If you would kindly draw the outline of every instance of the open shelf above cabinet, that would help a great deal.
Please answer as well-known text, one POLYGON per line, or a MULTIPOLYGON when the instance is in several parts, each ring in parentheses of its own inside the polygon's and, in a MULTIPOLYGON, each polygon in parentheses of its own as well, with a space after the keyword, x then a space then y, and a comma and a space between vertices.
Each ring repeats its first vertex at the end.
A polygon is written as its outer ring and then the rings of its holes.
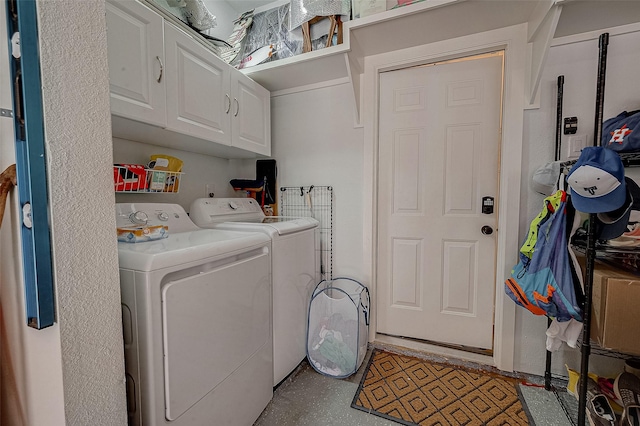
POLYGON ((355 97, 357 121, 360 114, 360 76, 364 71, 364 61, 367 57, 475 34, 516 25, 527 24, 529 55, 527 74, 527 103, 529 108, 537 108, 540 78, 545 65, 548 51, 555 37, 568 37, 640 22, 640 1, 589 0, 424 0, 414 4, 390 10, 366 17, 344 22, 344 44, 241 70, 248 76, 271 91, 273 96, 317 87, 325 83, 333 84, 341 79, 351 84, 355 97))
POLYGON ((308 87, 340 79, 348 80, 349 76, 347 50, 346 44, 342 44, 299 55, 270 62, 241 70, 246 75, 270 91, 272 95, 281 94, 291 89, 302 87, 308 87))
POLYGON ((350 72, 363 73, 364 57, 417 46, 527 22, 539 2, 534 1, 430 0, 425 1, 343 23, 344 41, 342 45, 335 46, 285 59, 269 62, 241 71, 274 93, 298 87, 311 86, 317 83, 351 77, 350 72))

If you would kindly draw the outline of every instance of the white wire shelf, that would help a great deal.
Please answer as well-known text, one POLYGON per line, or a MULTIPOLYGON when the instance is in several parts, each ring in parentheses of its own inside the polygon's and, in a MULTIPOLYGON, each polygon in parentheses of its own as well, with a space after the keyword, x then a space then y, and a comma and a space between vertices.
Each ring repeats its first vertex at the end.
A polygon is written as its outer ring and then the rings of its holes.
POLYGON ((114 187, 115 193, 178 193, 180 181, 182 177, 183 173, 170 171, 149 169, 143 166, 130 164, 130 165, 113 165, 114 187))
POLYGON ((333 206, 334 202, 333 189, 331 186, 315 186, 302 186, 280 187, 280 204, 279 208, 281 216, 306 217, 312 217, 319 221, 317 250, 319 255, 320 262, 318 271, 322 279, 331 280, 333 277, 333 206))
MULTIPOLYGON (((623 153, 617 152, 620 158, 624 167, 636 167, 640 166, 640 152, 633 152, 623 153)), ((560 166, 568 173, 573 165, 576 163, 577 159, 572 159, 574 160, 569 160, 561 163, 560 166)))

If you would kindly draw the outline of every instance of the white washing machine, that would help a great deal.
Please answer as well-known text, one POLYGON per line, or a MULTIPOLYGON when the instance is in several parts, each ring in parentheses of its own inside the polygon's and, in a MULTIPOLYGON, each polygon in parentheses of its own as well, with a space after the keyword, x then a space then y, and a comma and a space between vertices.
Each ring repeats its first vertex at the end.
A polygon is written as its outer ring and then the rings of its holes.
POLYGON ((274 359, 273 382, 274 386, 287 377, 306 356, 306 332, 309 300, 319 278, 318 269, 318 257, 316 249, 316 233, 319 223, 316 219, 308 217, 265 216, 256 200, 249 198, 202 198, 194 201, 190 208, 190 218, 200 227, 254 232, 259 231, 269 236, 272 241, 273 307, 273 333, 274 359))
POLYGON ((253 424, 272 397, 272 328, 270 239, 263 233, 247 233, 197 228, 181 206, 173 204, 129 203, 116 205, 117 227, 136 224, 167 225, 170 237, 154 241, 132 243, 118 242, 123 318, 129 425, 161 425, 188 426, 232 425, 245 426, 253 424))

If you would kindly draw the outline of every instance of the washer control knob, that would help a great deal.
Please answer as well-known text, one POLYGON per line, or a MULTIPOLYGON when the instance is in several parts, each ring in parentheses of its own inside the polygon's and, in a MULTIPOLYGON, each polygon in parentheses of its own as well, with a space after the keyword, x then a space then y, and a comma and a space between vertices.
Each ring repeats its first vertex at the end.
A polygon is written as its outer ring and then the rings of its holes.
POLYGON ((228 203, 229 207, 233 210, 236 210, 238 207, 237 203, 233 202, 235 201, 231 201, 228 203))
POLYGON ((159 212, 157 216, 160 221, 168 221, 169 217, 169 215, 165 212, 159 212))
POLYGON ((146 225, 148 221, 148 217, 146 213, 142 211, 138 211, 131 213, 129 217, 132 223, 140 225, 146 225))

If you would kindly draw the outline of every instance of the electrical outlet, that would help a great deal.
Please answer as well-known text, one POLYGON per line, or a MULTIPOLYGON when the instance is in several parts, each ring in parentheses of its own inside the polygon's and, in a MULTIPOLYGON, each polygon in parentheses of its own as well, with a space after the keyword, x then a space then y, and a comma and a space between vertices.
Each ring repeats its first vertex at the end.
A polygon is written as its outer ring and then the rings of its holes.
POLYGON ((205 197, 209 197, 210 198, 214 197, 216 186, 215 184, 205 184, 205 197))
POLYGON ((587 134, 577 134, 569 137, 568 140, 567 155, 567 159, 577 159, 580 155, 583 148, 587 147, 588 139, 587 134))

